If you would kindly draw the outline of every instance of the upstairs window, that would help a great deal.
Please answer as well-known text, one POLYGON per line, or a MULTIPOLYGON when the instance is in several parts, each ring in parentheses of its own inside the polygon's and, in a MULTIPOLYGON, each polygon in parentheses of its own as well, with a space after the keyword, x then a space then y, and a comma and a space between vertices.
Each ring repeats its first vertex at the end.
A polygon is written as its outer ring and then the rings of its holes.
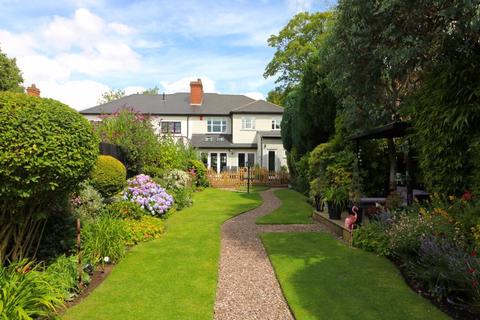
POLYGON ((255 118, 253 117, 243 117, 242 120, 242 130, 251 130, 255 129, 255 118))
POLYGON ((207 119, 207 132, 212 133, 222 133, 226 132, 226 119, 216 119, 211 118, 207 119))
POLYGON ((180 134, 181 132, 181 122, 161 122, 161 132, 164 134, 169 134, 167 133, 176 134, 180 134))
POLYGON ((272 123, 271 128, 273 130, 280 130, 280 126, 281 120, 279 119, 272 119, 272 123))

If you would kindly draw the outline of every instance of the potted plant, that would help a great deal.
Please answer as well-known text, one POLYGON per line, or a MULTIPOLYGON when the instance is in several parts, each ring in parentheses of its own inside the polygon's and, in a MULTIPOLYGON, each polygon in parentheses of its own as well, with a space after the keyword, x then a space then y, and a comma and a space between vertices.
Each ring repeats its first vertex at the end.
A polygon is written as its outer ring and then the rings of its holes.
POLYGON ((342 187, 330 186, 325 189, 323 195, 323 202, 327 204, 329 216, 330 219, 334 219, 339 220, 341 217, 341 213, 345 206, 347 202, 348 198, 348 192, 346 188, 342 187))

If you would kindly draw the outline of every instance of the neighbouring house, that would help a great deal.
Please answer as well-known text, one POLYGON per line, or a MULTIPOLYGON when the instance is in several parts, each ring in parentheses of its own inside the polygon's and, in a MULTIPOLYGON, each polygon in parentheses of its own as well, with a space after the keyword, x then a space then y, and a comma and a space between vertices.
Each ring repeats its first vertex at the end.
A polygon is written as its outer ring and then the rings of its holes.
POLYGON ((135 94, 81 111, 86 118, 93 122, 102 120, 101 115, 110 114, 115 112, 122 108, 130 108, 140 113, 149 115, 153 126, 158 134, 168 134, 183 140, 198 148, 207 167, 219 172, 244 167, 249 163, 253 166, 258 165, 272 171, 279 171, 282 167, 286 167, 286 156, 281 139, 280 126, 284 109, 279 106, 263 100, 255 100, 243 95, 204 93, 201 79, 190 82, 190 93, 160 94, 135 94))

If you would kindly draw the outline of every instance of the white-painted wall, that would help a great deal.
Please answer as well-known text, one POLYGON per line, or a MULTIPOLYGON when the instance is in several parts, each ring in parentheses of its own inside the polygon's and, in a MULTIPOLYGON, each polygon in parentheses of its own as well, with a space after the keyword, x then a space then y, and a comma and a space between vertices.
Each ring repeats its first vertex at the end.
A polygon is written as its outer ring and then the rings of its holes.
POLYGON ((263 138, 262 142, 258 141, 259 151, 259 163, 261 163, 261 167, 268 168, 268 161, 269 151, 275 151, 275 170, 278 171, 280 170, 282 166, 287 166, 286 153, 281 139, 275 139, 263 138))
POLYGON ((254 143, 256 138, 257 131, 272 131, 272 120, 275 119, 278 121, 281 121, 281 116, 279 115, 248 114, 234 114, 232 118, 233 143, 254 143), (242 129, 242 117, 253 117, 255 120, 255 129, 242 129))
MULTIPOLYGON (((208 133, 207 124, 207 119, 225 119, 226 121, 226 132, 223 134, 231 134, 232 132, 232 128, 231 121, 230 117, 226 116, 222 117, 216 116, 209 117, 211 116, 190 116, 189 120, 190 124, 189 137, 190 139, 192 134, 206 134, 208 133)), ((211 133, 214 134, 219 134, 217 133, 211 133)))

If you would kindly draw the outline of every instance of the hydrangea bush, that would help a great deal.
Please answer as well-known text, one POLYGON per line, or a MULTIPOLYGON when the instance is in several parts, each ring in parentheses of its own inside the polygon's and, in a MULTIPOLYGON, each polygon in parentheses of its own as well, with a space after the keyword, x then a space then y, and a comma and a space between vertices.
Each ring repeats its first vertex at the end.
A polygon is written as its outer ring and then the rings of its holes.
POLYGON ((128 180, 128 185, 123 194, 124 199, 136 203, 153 216, 165 214, 172 206, 174 202, 173 197, 165 191, 166 190, 153 181, 149 175, 140 174, 128 180))

